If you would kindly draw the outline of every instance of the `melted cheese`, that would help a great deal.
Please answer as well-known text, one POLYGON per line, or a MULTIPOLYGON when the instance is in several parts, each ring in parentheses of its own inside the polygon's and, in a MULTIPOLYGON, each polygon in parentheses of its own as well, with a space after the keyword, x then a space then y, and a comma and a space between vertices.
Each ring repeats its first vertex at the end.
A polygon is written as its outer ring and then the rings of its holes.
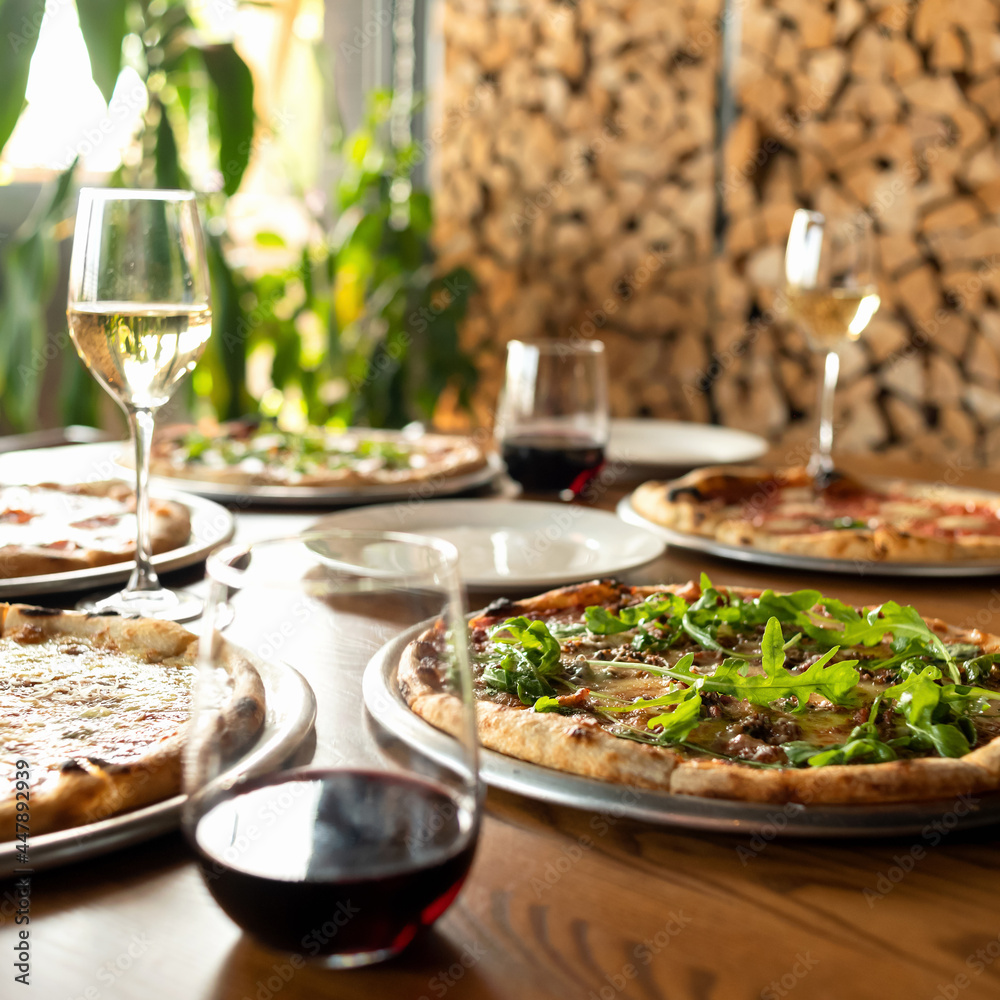
POLYGON ((0 546, 78 548, 99 549, 110 552, 129 552, 133 548, 136 534, 136 520, 125 502, 108 497, 82 495, 42 487, 8 486, 0 489, 0 546))
POLYGON ((37 779, 69 759, 91 757, 118 764, 134 762, 155 744, 177 733, 184 726, 190 711, 194 667, 186 662, 154 662, 137 656, 95 646, 82 639, 63 637, 36 644, 23 644, 10 638, 0 639, 0 759, 6 768, 19 758, 28 760, 37 779))

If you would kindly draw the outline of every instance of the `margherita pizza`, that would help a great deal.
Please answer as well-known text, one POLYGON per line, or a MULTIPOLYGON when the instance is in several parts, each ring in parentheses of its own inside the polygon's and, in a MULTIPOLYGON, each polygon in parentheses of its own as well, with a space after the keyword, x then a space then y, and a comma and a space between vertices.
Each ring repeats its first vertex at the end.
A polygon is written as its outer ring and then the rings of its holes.
MULTIPOLYGON (((0 486, 0 577, 5 579, 85 569, 133 559, 135 554, 136 525, 134 492, 125 484, 116 480, 75 485, 0 486)), ((189 512, 182 504, 151 499, 151 546, 154 554, 177 548, 189 540, 191 529, 189 512)))
MULTIPOLYGON (((177 795, 180 789, 182 734, 190 712, 198 638, 180 626, 168 621, 100 616, 3 603, 0 608, 0 769, 3 781, 0 797, 0 841, 16 839, 18 820, 27 816, 31 836, 88 823, 177 795)), ((251 740, 264 719, 264 690, 256 670, 238 650, 225 646, 224 661, 229 674, 231 694, 223 722, 237 745, 251 740)))
POLYGON ((860 480, 839 473, 826 488, 817 489, 804 467, 776 471, 762 468, 721 466, 698 469, 673 482, 646 482, 630 498, 635 511, 650 521, 681 532, 710 538, 722 543, 766 551, 829 558, 909 563, 1000 559, 1000 495, 943 485, 883 479, 860 480))
POLYGON ((251 486, 355 487, 377 485, 403 485, 444 477, 455 477, 480 469, 488 463, 485 455, 476 443, 465 436, 349 428, 337 430, 311 428, 303 433, 285 432, 271 424, 236 421, 217 426, 182 426, 164 429, 153 442, 151 468, 154 474, 224 484, 251 486))
MULTIPOLYGON (((713 586, 704 575, 700 584, 634 587, 606 581, 575 585, 516 602, 498 601, 470 621, 469 632, 480 738, 484 747, 555 769, 612 782, 682 794, 753 801, 852 804, 925 800, 1000 788, 1000 637, 924 619, 912 608, 889 602, 873 609, 856 609, 811 589, 785 594, 713 586)), ((455 727, 457 703, 446 662, 447 638, 440 623, 407 648, 398 670, 398 686, 411 709, 442 729, 455 727)))

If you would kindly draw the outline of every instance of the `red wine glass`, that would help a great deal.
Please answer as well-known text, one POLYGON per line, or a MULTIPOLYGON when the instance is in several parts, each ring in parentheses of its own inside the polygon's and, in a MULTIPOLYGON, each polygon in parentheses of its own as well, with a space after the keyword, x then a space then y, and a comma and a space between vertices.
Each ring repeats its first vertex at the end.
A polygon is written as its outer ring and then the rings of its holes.
POLYGON ((208 560, 210 588, 200 654, 198 687, 185 760, 184 830, 197 855, 206 888, 229 917, 265 946, 337 969, 365 965, 396 955, 449 908, 467 876, 478 836, 481 803, 473 702, 457 551, 448 542, 400 533, 328 531, 222 549, 208 560), (233 689, 224 665, 235 649, 259 668, 273 715, 293 669, 308 677, 316 693, 315 753, 309 763, 258 775, 242 765, 253 748, 232 738, 233 689), (450 698, 447 732, 425 725, 426 733, 408 743, 391 737, 393 712, 408 712, 387 673, 385 701, 369 712, 362 700, 362 677, 369 659, 387 640, 415 638, 436 622, 444 622, 446 639, 438 652, 448 663, 441 694, 450 698))
POLYGON ((496 412, 495 435, 510 476, 529 493, 556 493, 565 500, 579 496, 603 465, 609 432, 607 375, 603 342, 578 338, 508 342, 505 380, 496 412))

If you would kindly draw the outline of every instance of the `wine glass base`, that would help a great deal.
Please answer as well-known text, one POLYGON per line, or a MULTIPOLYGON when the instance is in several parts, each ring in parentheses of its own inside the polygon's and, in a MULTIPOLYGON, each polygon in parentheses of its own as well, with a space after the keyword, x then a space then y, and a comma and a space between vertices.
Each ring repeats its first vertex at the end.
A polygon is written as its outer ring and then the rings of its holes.
POLYGON ((101 614, 116 613, 122 615, 147 617, 178 622, 185 622, 200 617, 205 604, 202 599, 185 591, 176 592, 165 588, 154 591, 118 592, 100 599, 87 598, 77 602, 76 609, 101 614))
POLYGON ((390 947, 382 949, 357 953, 338 954, 326 956, 318 956, 307 960, 308 965, 318 967, 332 969, 346 969, 363 967, 385 961, 399 954, 405 948, 401 947, 390 947))

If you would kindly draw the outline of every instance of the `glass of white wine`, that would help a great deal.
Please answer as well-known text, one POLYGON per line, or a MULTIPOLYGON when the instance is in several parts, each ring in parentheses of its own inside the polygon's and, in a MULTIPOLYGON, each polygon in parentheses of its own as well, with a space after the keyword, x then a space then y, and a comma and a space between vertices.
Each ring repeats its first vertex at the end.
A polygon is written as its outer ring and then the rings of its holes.
POLYGON ((862 212, 842 218, 830 219, 817 212, 801 209, 794 214, 786 249, 785 262, 786 292, 791 313, 798 321, 813 351, 825 354, 824 377, 821 385, 818 435, 808 469, 818 487, 826 487, 833 475, 832 447, 834 427, 833 401, 840 367, 839 349, 849 340, 857 340, 879 308, 880 299, 875 279, 875 246, 869 218, 862 212))
POLYGON ((90 606, 95 610, 144 615, 183 621, 200 614, 201 600, 163 588, 151 563, 148 481, 150 448, 156 413, 199 360, 211 333, 210 283, 202 233, 194 194, 188 191, 83 189, 80 193, 71 258, 67 315, 70 333, 78 353, 92 375, 126 412, 135 453, 137 534, 134 570, 125 589, 90 606))

